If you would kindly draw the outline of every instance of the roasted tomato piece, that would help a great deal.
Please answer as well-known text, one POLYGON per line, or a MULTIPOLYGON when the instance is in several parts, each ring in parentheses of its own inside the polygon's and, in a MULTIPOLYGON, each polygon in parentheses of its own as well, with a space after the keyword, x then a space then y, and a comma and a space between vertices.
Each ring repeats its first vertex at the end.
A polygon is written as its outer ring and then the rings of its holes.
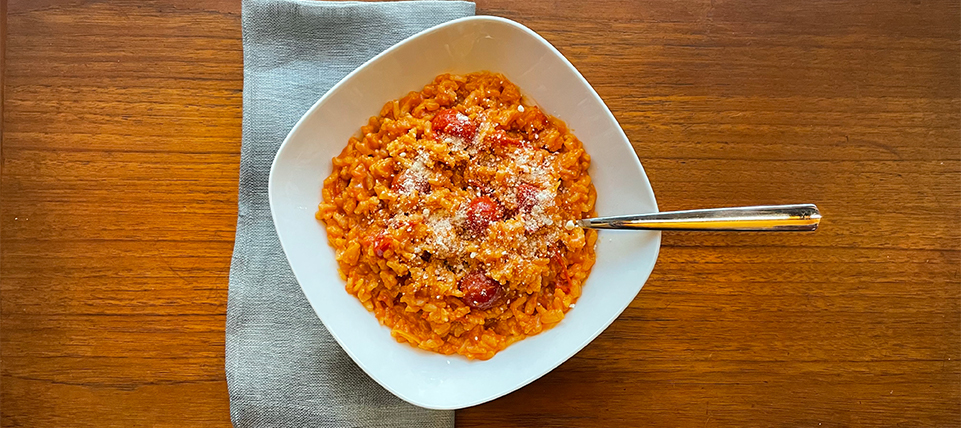
POLYGON ((477 130, 477 124, 472 121, 469 117, 453 109, 443 109, 436 114, 432 121, 432 129, 435 133, 444 134, 469 140, 472 140, 477 130))
POLYGON ((467 215, 467 227, 474 235, 478 235, 484 232, 490 223, 501 220, 503 216, 503 212, 499 204, 487 196, 480 196, 473 199, 468 206, 467 215))
POLYGON ((552 255, 551 259, 560 266, 559 277, 555 285, 565 291, 565 293, 570 293, 570 288, 572 284, 570 276, 567 267, 566 258, 558 251, 552 255))
POLYGON ((500 145, 505 146, 523 146, 525 143, 523 139, 516 137, 512 137, 508 135, 505 131, 501 130, 496 130, 486 137, 488 140, 500 145))
POLYGON ((367 241, 369 246, 373 249, 375 254, 379 257, 383 257, 384 253, 392 247, 393 243, 393 239, 386 234, 386 231, 381 231, 375 235, 368 237, 367 241))
POLYGON ((522 183, 517 186, 516 193, 516 197, 518 209, 519 210, 524 213, 528 213, 538 202, 537 198, 538 188, 528 183, 522 183))
POLYGON ((418 191, 421 193, 428 193, 431 189, 430 185, 425 177, 419 176, 412 174, 407 171, 404 171, 394 176, 391 185, 391 189, 397 192, 409 192, 418 191))
POLYGON ((490 278, 483 271, 472 271, 463 277, 458 283, 458 289, 464 293, 463 302, 472 308, 485 310, 489 309, 495 305, 504 295, 504 290, 500 283, 490 278))

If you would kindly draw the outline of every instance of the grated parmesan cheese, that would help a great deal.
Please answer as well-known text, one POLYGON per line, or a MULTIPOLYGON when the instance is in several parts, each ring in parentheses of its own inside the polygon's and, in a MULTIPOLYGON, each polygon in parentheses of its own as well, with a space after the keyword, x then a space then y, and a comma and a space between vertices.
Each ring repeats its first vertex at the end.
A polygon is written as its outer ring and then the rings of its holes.
MULTIPOLYGON (((401 176, 401 181, 399 185, 399 192, 406 195, 410 195, 421 186, 428 181, 430 171, 426 165, 429 160, 428 155, 426 151, 419 151, 412 164, 401 176)), ((401 153, 402 157, 406 153, 401 153)))
MULTIPOLYGON (((436 165, 431 160, 427 149, 419 150, 415 153, 401 152, 401 162, 409 165, 401 177, 398 192, 408 196, 434 176, 444 179, 443 172, 431 170, 437 165, 456 168, 465 166, 453 162, 469 162, 465 167, 482 166, 495 168, 499 181, 508 183, 506 188, 494 190, 499 201, 507 207, 516 207, 519 202, 516 190, 517 186, 525 183, 536 188, 530 208, 499 224, 505 232, 482 237, 483 241, 459 234, 467 220, 467 207, 471 199, 482 195, 481 190, 470 185, 460 190, 456 189, 443 197, 456 198, 453 209, 430 209, 437 206, 435 202, 429 202, 431 194, 409 200, 414 205, 404 210, 415 213, 413 217, 398 212, 388 222, 389 227, 414 232, 411 223, 422 224, 426 233, 411 247, 418 258, 425 251, 451 265, 434 274, 436 278, 474 269, 467 261, 478 258, 478 248, 498 248, 490 257, 520 257, 528 259, 550 257, 552 245, 560 241, 565 228, 569 230, 573 224, 554 217, 558 215, 555 203, 560 177, 554 166, 558 155, 530 146, 521 146, 501 157, 488 152, 486 137, 498 129, 496 123, 480 116, 476 136, 470 141, 446 134, 439 137, 440 142, 447 145, 450 157, 442 157, 436 165), (522 233, 510 232, 522 228, 522 233)), ((518 105, 518 111, 523 112, 525 107, 518 105)))

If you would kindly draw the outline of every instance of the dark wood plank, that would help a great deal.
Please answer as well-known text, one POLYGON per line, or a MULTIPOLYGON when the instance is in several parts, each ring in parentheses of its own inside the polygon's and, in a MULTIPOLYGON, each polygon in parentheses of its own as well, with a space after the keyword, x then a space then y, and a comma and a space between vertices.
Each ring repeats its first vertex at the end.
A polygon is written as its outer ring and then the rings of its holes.
MULTIPOLYGON (((817 202, 826 216, 822 229, 813 235, 667 234, 654 275, 622 317, 582 352, 538 382, 494 402, 457 412, 458 426, 958 426, 961 409, 961 8, 957 1, 772 3, 753 0, 696 2, 605 0, 589 2, 480 0, 477 12, 513 18, 539 32, 570 58, 604 98, 632 140, 664 210, 762 203, 817 202)), ((235 223, 242 89, 239 2, 170 0, 105 2, 9 0, 5 14, 0 195, 0 426, 228 426, 229 416, 223 361, 223 333, 227 280, 235 223)))
POLYGON ((240 39, 239 2, 118 2, 12 2, 8 7, 8 33, 0 217, 2 280, 0 284, 0 374, 1 426, 230 426, 223 352, 227 282, 236 216, 242 87, 242 47, 240 39))

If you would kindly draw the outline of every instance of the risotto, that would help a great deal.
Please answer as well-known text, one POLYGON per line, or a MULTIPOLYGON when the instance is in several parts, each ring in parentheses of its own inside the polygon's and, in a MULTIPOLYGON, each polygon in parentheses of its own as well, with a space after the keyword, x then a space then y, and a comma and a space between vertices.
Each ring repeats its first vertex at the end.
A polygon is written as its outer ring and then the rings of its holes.
POLYGON ((593 216, 596 194, 588 172, 590 157, 564 123, 523 101, 519 89, 499 73, 481 72, 464 75, 441 74, 421 90, 385 104, 379 115, 371 118, 333 161, 333 172, 324 182, 317 218, 324 223, 347 289, 400 341, 432 352, 463 355, 471 359, 488 359, 514 342, 556 326, 573 307, 594 263, 596 232, 575 227, 572 221, 593 216))

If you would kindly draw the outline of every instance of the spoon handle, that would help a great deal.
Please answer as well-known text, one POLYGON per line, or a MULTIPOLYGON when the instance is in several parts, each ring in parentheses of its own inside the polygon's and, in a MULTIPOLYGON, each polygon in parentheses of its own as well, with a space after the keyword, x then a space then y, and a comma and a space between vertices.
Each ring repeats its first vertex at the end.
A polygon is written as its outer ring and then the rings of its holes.
POLYGON ((821 216, 817 207, 813 204, 797 204, 791 205, 757 206, 691 210, 593 218, 579 220, 575 223, 582 228, 605 229, 716 231, 813 231, 817 229, 821 216))

